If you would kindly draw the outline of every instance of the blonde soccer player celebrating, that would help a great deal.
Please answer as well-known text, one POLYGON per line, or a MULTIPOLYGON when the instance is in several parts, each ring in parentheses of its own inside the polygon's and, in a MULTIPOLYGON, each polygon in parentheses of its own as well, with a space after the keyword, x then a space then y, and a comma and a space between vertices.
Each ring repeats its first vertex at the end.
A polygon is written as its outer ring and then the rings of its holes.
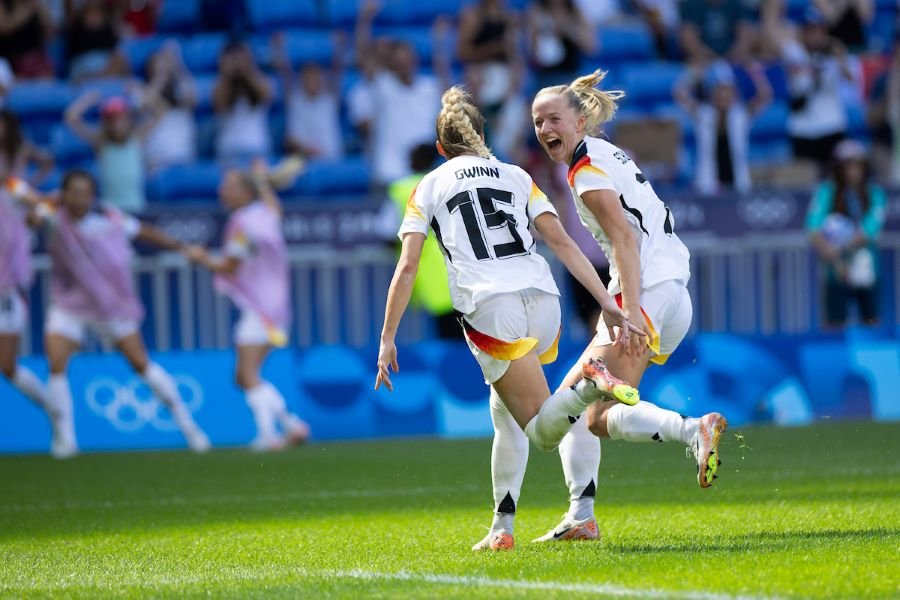
POLYGON ((546 452, 556 448, 577 417, 600 397, 636 403, 637 391, 611 375, 602 359, 593 357, 578 365, 579 383, 551 394, 540 364, 555 360, 560 326, 559 292, 546 262, 536 251, 531 225, 572 273, 592 294, 607 315, 605 335, 624 351, 629 351, 631 338, 644 334, 630 323, 600 282, 593 267, 565 232, 549 200, 521 168, 496 161, 484 142, 484 119, 460 87, 452 87, 442 95, 442 109, 437 120, 437 149, 448 161, 424 177, 410 197, 399 233, 402 243, 401 255, 390 285, 377 364, 376 390, 382 384, 393 391, 389 370, 399 370, 394 336, 409 300, 426 234, 432 228, 445 256, 454 308, 463 314, 462 323, 467 343, 491 389, 491 419, 512 422, 521 437, 494 450, 499 460, 492 461, 496 517, 488 536, 475 548, 508 549, 513 548, 512 519, 528 453, 528 438, 546 452), (522 473, 507 468, 505 461, 523 465, 522 473))
MULTIPOLYGON (((622 150, 594 134, 613 117, 622 92, 596 89, 606 73, 599 71, 568 84, 540 89, 533 102, 532 113, 535 136, 552 160, 569 165, 568 180, 578 214, 610 260, 610 291, 627 317, 646 333, 645 337, 631 336, 630 347, 615 344, 605 327, 599 327, 582 358, 602 358, 617 375, 637 387, 649 363, 664 364, 686 335, 692 318, 691 299, 686 286, 690 276, 688 250, 675 233, 674 218, 632 160, 622 150)), ((715 412, 699 418, 688 418, 643 401, 631 406, 613 402, 596 403, 587 409, 587 417, 575 425, 559 447, 570 496, 570 509, 560 525, 537 541, 593 539, 599 536, 593 510, 596 477, 600 460, 599 440, 591 435, 635 442, 674 441, 688 445, 696 460, 700 487, 709 487, 718 473, 718 442, 727 425, 725 417, 715 412)), ((576 384, 583 375, 573 368, 562 382, 560 390, 576 384)), ((605 309, 603 319, 610 324, 605 309)))
POLYGON ((309 425, 288 410, 284 398, 275 386, 261 377, 261 367, 272 348, 287 345, 287 332, 291 318, 287 248, 282 232, 282 211, 280 202, 269 182, 270 176, 263 161, 255 160, 251 173, 230 169, 225 175, 219 188, 220 200, 230 214, 225 230, 225 247, 222 257, 212 257, 201 247, 189 247, 185 254, 214 273, 216 289, 231 299, 242 312, 233 332, 237 355, 235 378, 238 385, 244 392, 256 424, 257 434, 250 447, 261 452, 279 449, 304 442, 309 436, 309 425))

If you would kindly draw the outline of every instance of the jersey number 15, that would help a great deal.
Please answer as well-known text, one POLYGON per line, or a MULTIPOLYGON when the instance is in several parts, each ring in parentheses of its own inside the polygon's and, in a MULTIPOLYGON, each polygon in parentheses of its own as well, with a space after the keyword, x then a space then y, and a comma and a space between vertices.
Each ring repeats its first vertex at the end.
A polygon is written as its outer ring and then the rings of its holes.
POLYGON ((497 203, 513 206, 513 194, 508 191, 486 188, 475 188, 474 193, 470 190, 458 193, 447 202, 447 208, 451 214, 458 212, 462 217, 465 228, 475 256, 479 260, 488 260, 494 258, 505 258, 530 254, 517 230, 517 221, 513 215, 497 208, 497 203), (476 212, 475 197, 488 229, 493 230, 506 227, 513 241, 493 245, 493 258, 490 252, 476 212))

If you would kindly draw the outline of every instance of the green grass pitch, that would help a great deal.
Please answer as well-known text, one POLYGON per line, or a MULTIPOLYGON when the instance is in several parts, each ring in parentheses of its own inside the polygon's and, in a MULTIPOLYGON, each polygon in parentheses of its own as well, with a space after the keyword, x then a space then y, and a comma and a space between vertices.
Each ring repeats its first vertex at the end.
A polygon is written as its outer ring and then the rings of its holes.
POLYGON ((701 491, 681 445, 604 442, 598 497, 602 542, 538 546, 528 542, 556 524, 567 503, 558 456, 533 450, 517 518, 515 552, 474 554, 469 547, 484 535, 491 516, 488 440, 407 440, 314 445, 282 454, 261 456, 231 449, 196 457, 183 452, 89 455, 64 463, 41 457, 0 457, 0 597, 123 597, 452 598, 652 597, 656 598, 799 597, 900 597, 900 425, 845 422, 798 429, 753 428, 727 432, 722 450, 723 468, 714 488, 701 491))

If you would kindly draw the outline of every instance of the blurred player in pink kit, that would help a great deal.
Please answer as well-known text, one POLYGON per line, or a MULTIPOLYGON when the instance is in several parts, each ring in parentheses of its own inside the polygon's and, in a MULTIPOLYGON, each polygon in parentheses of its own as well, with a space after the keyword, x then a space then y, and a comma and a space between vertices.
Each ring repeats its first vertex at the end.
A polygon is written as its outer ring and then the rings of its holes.
POLYGON ((201 247, 190 247, 186 253, 191 259, 213 271, 217 290, 231 299, 242 312, 233 332, 237 352, 236 383, 245 393, 257 427, 257 435, 250 446, 257 451, 275 450, 304 442, 309 436, 308 425, 287 409, 284 398, 275 386, 261 377, 261 367, 273 347, 285 347, 291 318, 287 250, 281 227, 282 212, 280 203, 269 183, 270 177, 263 162, 255 161, 251 174, 232 169, 226 173, 219 188, 220 201, 231 213, 225 230, 224 249, 221 257, 212 257, 201 247))
POLYGON ((50 404, 43 384, 33 372, 25 367, 17 364, 17 359, 20 337, 26 326, 28 318, 28 309, 24 294, 31 284, 32 274, 28 232, 26 222, 27 209, 14 202, 11 191, 0 187, 0 372, 25 396, 47 412, 54 427, 54 443, 50 450, 57 454, 56 433, 57 413, 50 404))
POLYGON ((199 452, 207 451, 210 444, 205 434, 196 424, 184 403, 170 374, 149 358, 139 328, 144 315, 144 309, 134 290, 130 265, 133 254, 132 240, 139 240, 167 250, 181 250, 183 245, 154 228, 114 208, 95 209, 96 184, 88 172, 73 170, 65 175, 57 202, 49 202, 21 186, 16 196, 34 209, 34 219, 49 231, 49 253, 52 260, 51 283, 51 301, 45 324, 45 348, 50 368, 50 376, 47 388, 49 401, 57 413, 58 431, 54 443, 54 453, 59 456, 70 456, 77 453, 71 393, 66 373, 69 360, 83 342, 87 330, 91 330, 112 343, 170 412, 192 450, 199 452))

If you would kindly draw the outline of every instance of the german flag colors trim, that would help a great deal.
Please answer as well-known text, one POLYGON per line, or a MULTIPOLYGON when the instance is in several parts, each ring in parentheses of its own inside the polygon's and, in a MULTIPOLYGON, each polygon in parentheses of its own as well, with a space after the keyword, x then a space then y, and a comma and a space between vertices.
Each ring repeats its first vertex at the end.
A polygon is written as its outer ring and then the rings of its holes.
POLYGON ((512 361, 521 358, 531 351, 537 346, 538 340, 534 338, 528 337, 511 342, 500 340, 476 330, 464 319, 462 319, 463 328, 467 339, 477 348, 492 357, 498 360, 512 361))

